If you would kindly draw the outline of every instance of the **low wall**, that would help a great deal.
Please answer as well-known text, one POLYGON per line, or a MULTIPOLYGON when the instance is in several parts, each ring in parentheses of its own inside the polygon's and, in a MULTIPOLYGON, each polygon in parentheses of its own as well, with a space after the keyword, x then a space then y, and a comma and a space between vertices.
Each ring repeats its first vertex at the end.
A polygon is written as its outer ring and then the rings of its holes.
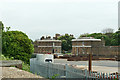
POLYGON ((20 69, 22 69, 22 61, 20 60, 3 60, 1 61, 0 62, 0 67, 6 67, 15 66, 20 69))

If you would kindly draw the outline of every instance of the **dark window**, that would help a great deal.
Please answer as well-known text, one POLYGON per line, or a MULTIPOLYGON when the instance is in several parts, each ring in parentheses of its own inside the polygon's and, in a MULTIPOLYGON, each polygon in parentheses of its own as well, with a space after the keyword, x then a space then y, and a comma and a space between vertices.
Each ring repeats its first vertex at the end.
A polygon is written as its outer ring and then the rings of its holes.
POLYGON ((52 62, 52 59, 46 59, 45 62, 52 62))

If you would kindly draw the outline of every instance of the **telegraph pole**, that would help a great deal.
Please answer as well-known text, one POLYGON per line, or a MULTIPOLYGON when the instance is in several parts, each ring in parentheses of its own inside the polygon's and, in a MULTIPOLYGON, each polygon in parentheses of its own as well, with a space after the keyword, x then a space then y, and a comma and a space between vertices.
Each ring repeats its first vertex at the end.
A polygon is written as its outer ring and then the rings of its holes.
POLYGON ((89 71, 92 71, 92 41, 91 43, 91 50, 89 54, 89 71))
POLYGON ((52 53, 54 54, 54 41, 53 44, 53 49, 52 53))
POLYGON ((92 54, 90 52, 89 57, 89 71, 92 71, 92 54))

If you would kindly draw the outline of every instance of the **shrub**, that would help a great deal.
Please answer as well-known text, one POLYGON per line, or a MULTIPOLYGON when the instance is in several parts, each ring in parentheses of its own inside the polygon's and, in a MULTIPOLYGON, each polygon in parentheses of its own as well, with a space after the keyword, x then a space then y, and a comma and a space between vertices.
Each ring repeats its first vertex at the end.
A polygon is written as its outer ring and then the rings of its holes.
POLYGON ((32 54, 34 51, 34 49, 31 41, 26 34, 20 31, 5 31, 7 32, 3 32, 2 35, 2 52, 5 56, 14 57, 14 59, 22 60, 23 61, 27 63, 29 63, 29 59, 30 59, 32 54))

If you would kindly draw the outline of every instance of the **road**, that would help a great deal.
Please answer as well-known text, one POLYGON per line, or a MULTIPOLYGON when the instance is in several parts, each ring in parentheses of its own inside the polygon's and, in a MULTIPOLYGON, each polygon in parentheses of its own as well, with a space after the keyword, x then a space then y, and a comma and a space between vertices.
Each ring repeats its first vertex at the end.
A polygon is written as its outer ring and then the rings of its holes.
MULTIPOLYGON (((120 72, 120 62, 116 61, 111 61, 105 60, 107 61, 92 61, 92 70, 100 72, 111 73, 113 73, 120 72), (119 69, 118 67, 119 65, 119 69)), ((60 61, 55 61, 55 63, 67 64, 76 65, 79 67, 83 68, 88 69, 88 61, 72 61, 58 60, 60 61)))
MULTIPOLYGON (((104 61, 100 60, 102 61, 92 61, 92 65, 95 66, 100 66, 113 67, 118 67, 118 61, 110 61, 108 60, 104 61)), ((58 61, 54 63, 60 63, 66 64, 79 65, 88 65, 88 61, 67 61, 59 60, 59 62, 58 61)), ((120 62, 119 63, 120 65, 120 62)))

